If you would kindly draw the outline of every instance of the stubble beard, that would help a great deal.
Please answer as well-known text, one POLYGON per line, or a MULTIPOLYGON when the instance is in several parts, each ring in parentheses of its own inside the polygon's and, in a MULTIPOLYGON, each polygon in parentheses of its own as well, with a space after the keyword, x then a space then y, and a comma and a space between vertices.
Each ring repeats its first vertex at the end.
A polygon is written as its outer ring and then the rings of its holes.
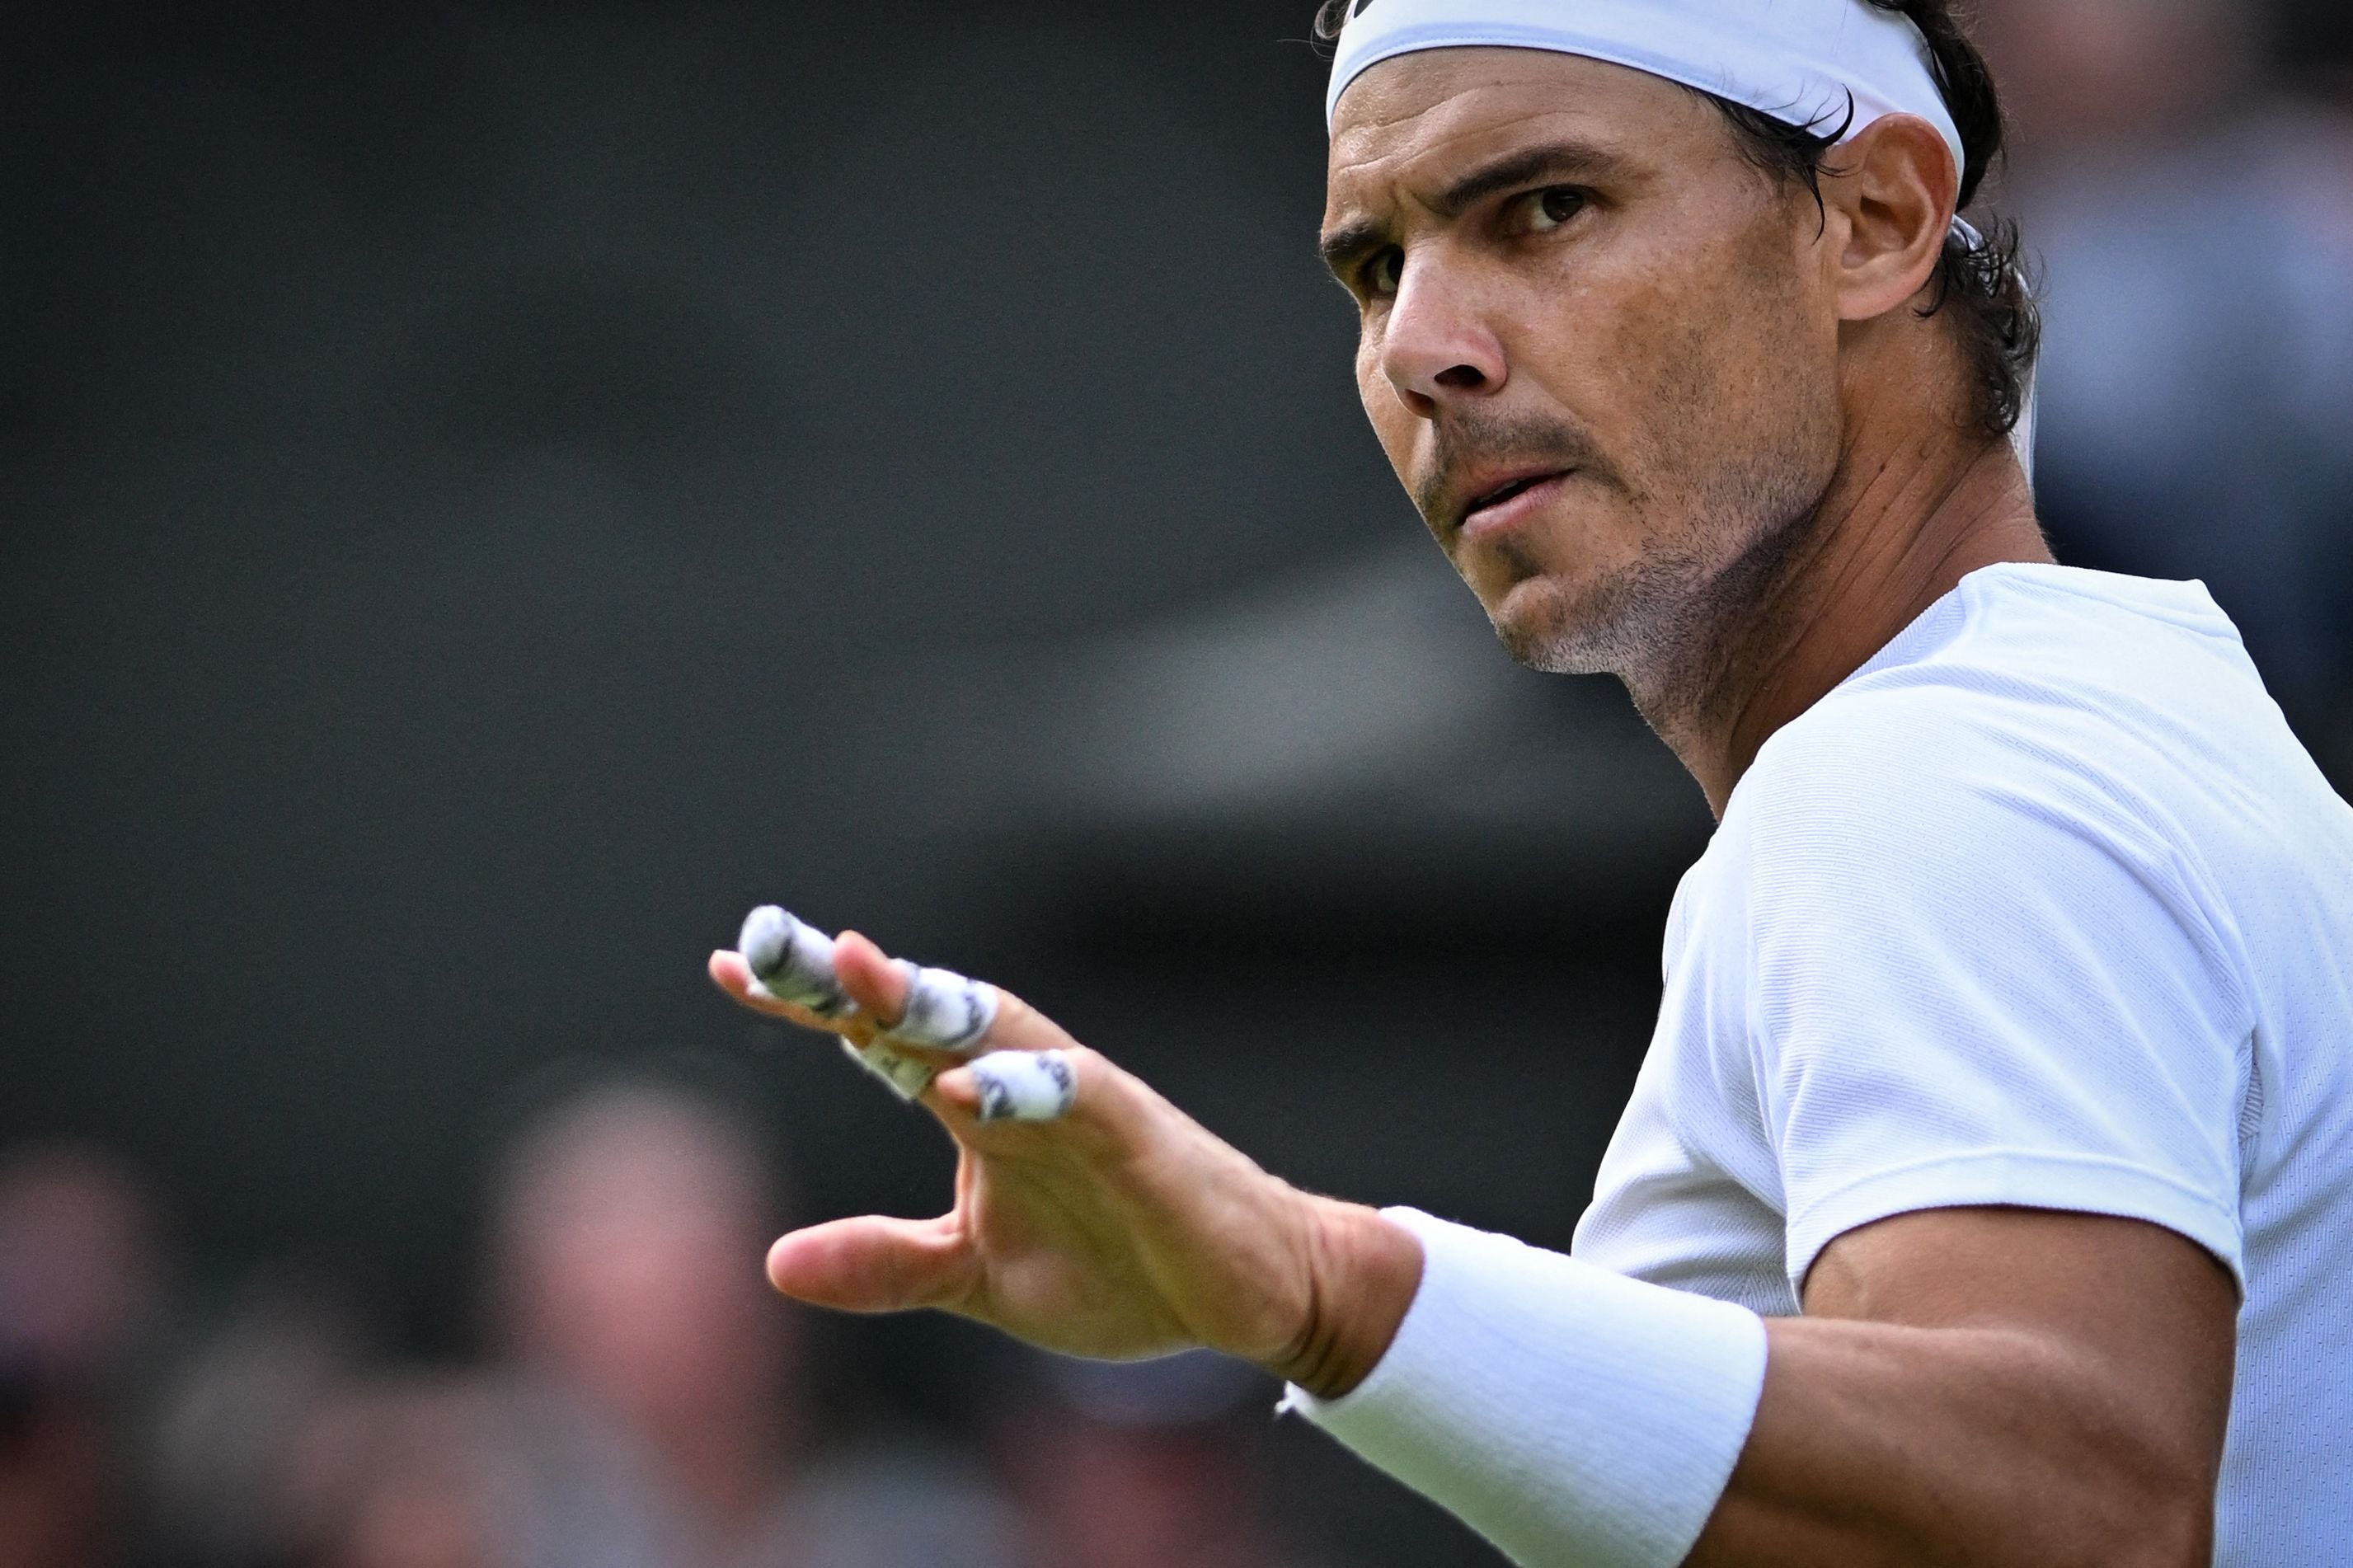
MULTIPOLYGON (((1788 424, 1773 432, 1704 430, 1689 400, 1669 400, 1680 411, 1658 421, 1678 437, 1663 447, 1748 446, 1746 455, 1698 478, 1687 494, 1670 500, 1629 480, 1626 470, 1575 424, 1557 418, 1487 415, 1459 417, 1438 428, 1436 459, 1414 495, 1436 532, 1456 474, 1475 459, 1500 458, 1577 469, 1577 483, 1599 488, 1637 515, 1647 513, 1658 522, 1631 563, 1575 586, 1554 573, 1521 541, 1507 538, 1492 544, 1513 581, 1504 601, 1489 605, 1491 623, 1506 651, 1522 665, 1547 674, 1610 674, 1621 679, 1653 726, 1667 734, 1704 714, 1733 686, 1743 650, 1765 640, 1778 595, 1815 531, 1831 478, 1819 458, 1836 442, 1836 408, 1825 407, 1810 424, 1788 424)), ((1654 449, 1649 467, 1672 471, 1665 450, 1654 449)))
POLYGON ((1547 674, 1612 674, 1623 682, 1651 723, 1666 734, 1707 713, 1733 686, 1742 650, 1767 639, 1765 626, 1821 514, 1824 486, 1809 479, 1794 454, 1778 453, 1715 485, 1670 539, 1646 547, 1634 563, 1578 589, 1559 581, 1514 542, 1501 548, 1524 602, 1511 617, 1491 616, 1500 642, 1519 663, 1547 674))

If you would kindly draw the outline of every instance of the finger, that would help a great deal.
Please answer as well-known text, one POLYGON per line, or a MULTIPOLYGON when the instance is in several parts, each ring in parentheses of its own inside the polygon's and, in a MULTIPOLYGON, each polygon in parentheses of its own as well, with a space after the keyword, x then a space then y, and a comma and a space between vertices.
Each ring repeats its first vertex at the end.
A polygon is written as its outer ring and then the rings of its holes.
POLYGON ((945 971, 923 970, 887 955, 876 943, 857 931, 846 931, 837 940, 833 952, 836 976, 862 1016, 868 1016, 906 1047, 963 1057, 981 1048, 1024 1050, 1070 1049, 1076 1043, 1057 1025, 1001 987, 971 981, 945 971), (899 1035, 908 1023, 906 1016, 910 989, 918 976, 936 974, 987 992, 993 1009, 976 1038, 944 1047, 932 1039, 899 1035))
POLYGON ((986 1043, 998 1013, 999 992, 995 986, 939 967, 917 966, 902 960, 899 966, 909 981, 900 1017, 887 1031, 895 1041, 958 1057, 970 1056, 986 1043))
POLYGON ((1036 1052, 1003 1050, 991 1052, 937 1078, 934 1087, 939 1100, 982 1124, 1002 1121, 1046 1122, 1061 1120, 1076 1109, 1080 1089, 1078 1062, 1071 1053, 1060 1048, 1036 1052))
POLYGON ((922 1041, 903 1042, 892 1036, 884 1021, 899 1017, 909 995, 911 965, 890 960, 871 940, 851 931, 836 939, 832 950, 834 972, 854 1012, 875 1020, 881 1032, 849 1047, 850 1056, 903 1100, 913 1102, 923 1095, 945 1062, 924 1053, 922 1041))
POLYGON ((859 932, 849 930, 836 939, 833 951, 834 973, 845 993, 859 1009, 886 1027, 902 1016, 911 978, 906 969, 888 957, 877 944, 859 932))
POLYGON ((998 989, 955 972, 890 958, 864 936, 850 931, 836 941, 833 950, 837 974, 851 1005, 877 1020, 882 1036, 900 1047, 959 1058, 971 1054, 985 1041, 997 1015, 998 989))
POLYGON ((840 1220, 788 1234, 774 1244, 765 1262, 770 1282, 782 1293, 810 1303, 847 1311, 871 1313, 952 1306, 968 1297, 977 1259, 954 1215, 922 1221, 871 1216, 840 1220))
POLYGON ((712 952, 707 970, 714 984, 733 1000, 749 1009, 774 1016, 792 1016, 802 1012, 770 994, 760 987, 746 960, 737 951, 722 949, 712 952))
MULTIPOLYGON (((921 976, 934 973, 888 960, 867 938, 851 936, 849 964, 863 994, 855 997, 836 973, 840 942, 776 906, 762 906, 746 918, 738 951, 715 953, 710 965, 714 982, 743 1005, 766 1015, 839 1034, 849 1055, 903 1100, 916 1100, 954 1053, 925 1054, 947 1043, 939 1030, 920 1031, 906 1039, 877 1035, 876 1022, 924 994, 921 976), (911 973, 917 975, 912 992, 907 980, 911 973)), ((963 1011, 966 1034, 976 1037, 994 1013, 993 991, 987 1007, 968 1006, 963 1011)), ((935 1002, 925 1008, 928 1016, 944 1011, 935 1002)), ((943 973, 943 978, 968 987, 970 984, 943 973)))
POLYGON ((765 905, 753 910, 743 923, 737 946, 759 990, 797 1005, 819 1017, 833 1017, 851 1010, 854 1005, 841 988, 834 968, 835 940, 776 905, 765 905))
POLYGON ((732 950, 716 950, 710 956, 707 969, 713 983, 735 1002, 752 1011, 813 1029, 857 1037, 871 1028, 871 1020, 850 1015, 827 1018, 769 994, 758 983, 743 954, 732 950))
POLYGON ((880 1079, 902 1100, 910 1103, 918 1100, 942 1070, 941 1064, 898 1047, 885 1035, 861 1040, 843 1039, 842 1047, 853 1061, 880 1079))

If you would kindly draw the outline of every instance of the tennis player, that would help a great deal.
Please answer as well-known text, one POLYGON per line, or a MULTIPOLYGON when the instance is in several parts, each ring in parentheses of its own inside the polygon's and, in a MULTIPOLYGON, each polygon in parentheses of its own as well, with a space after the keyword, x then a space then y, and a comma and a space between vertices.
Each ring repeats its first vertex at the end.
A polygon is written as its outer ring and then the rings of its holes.
MULTIPOLYGON (((1015 998, 1002 997, 988 1051, 1061 1054, 1076 1089, 1026 1121, 978 1060, 946 1059, 924 1096, 963 1151, 954 1211, 936 1220, 848 1219, 785 1237, 767 1261, 781 1291, 853 1311, 944 1308, 1079 1354, 1135 1357, 1208 1344, 1285 1376, 1291 1406, 1528 1564, 2326 1568, 2353 1554, 2353 822, 2268 700, 2232 625, 2200 586, 2069 571, 2050 560, 2014 435, 2030 400, 2032 311, 2002 245, 1956 221, 2000 144, 1994 84, 1944 0, 1347 0, 1335 16, 1325 254, 1359 309, 1361 398, 1398 474, 1513 654, 1544 670, 1612 672, 1702 784, 1721 822, 1672 910, 1657 1036, 1568 1258, 1408 1211, 1375 1212, 1285 1185, 1015 998)), ((760 995, 735 953, 713 956, 721 985, 764 1010, 854 1037, 898 1016, 905 973, 854 934, 833 955, 858 1016, 828 1024, 760 995)))

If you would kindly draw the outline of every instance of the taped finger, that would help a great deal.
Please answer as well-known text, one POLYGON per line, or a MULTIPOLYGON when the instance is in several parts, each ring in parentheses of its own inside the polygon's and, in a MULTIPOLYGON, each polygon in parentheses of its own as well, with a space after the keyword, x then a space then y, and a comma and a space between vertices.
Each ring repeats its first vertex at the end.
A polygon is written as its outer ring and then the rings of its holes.
POLYGON ((902 960, 897 966, 908 985, 900 1020, 884 1032, 884 1037, 900 1044, 956 1054, 967 1054, 979 1046, 994 1025, 997 1012, 997 992, 994 986, 944 969, 919 966, 902 960))
POLYGON ((894 1048, 889 1040, 879 1037, 861 1047, 849 1039, 841 1040, 842 1048, 852 1059, 891 1089, 902 1100, 913 1102, 929 1087, 940 1069, 894 1048))
POLYGON ((979 1095, 976 1120, 984 1123, 1002 1121, 1050 1121, 1067 1115, 1074 1106, 1077 1089, 1075 1073, 1069 1055, 1060 1049, 1036 1053, 1011 1051, 992 1053, 976 1058, 968 1066, 979 1095))
POLYGON ((853 1010, 853 1005, 841 987, 835 971, 833 939, 776 905, 755 908, 743 923, 737 946, 759 987, 767 995, 801 1007, 820 1017, 836 1017, 853 1010))

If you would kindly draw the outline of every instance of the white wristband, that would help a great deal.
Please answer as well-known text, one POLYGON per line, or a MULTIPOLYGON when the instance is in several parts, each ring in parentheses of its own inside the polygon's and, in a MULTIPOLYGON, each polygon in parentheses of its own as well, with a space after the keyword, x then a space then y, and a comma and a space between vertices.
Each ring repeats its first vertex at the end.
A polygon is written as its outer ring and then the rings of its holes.
POLYGON ((1362 1386, 1329 1403, 1293 1387, 1285 1401, 1363 1458, 1453 1512, 1525 1568, 1673 1568, 1686 1558, 1716 1505, 1747 1437, 1763 1385, 1767 1341, 1762 1319, 1741 1308, 1635 1281, 1554 1253, 1401 1209, 1387 1212, 1421 1239, 1425 1262, 1419 1290, 1390 1349, 1362 1386))

